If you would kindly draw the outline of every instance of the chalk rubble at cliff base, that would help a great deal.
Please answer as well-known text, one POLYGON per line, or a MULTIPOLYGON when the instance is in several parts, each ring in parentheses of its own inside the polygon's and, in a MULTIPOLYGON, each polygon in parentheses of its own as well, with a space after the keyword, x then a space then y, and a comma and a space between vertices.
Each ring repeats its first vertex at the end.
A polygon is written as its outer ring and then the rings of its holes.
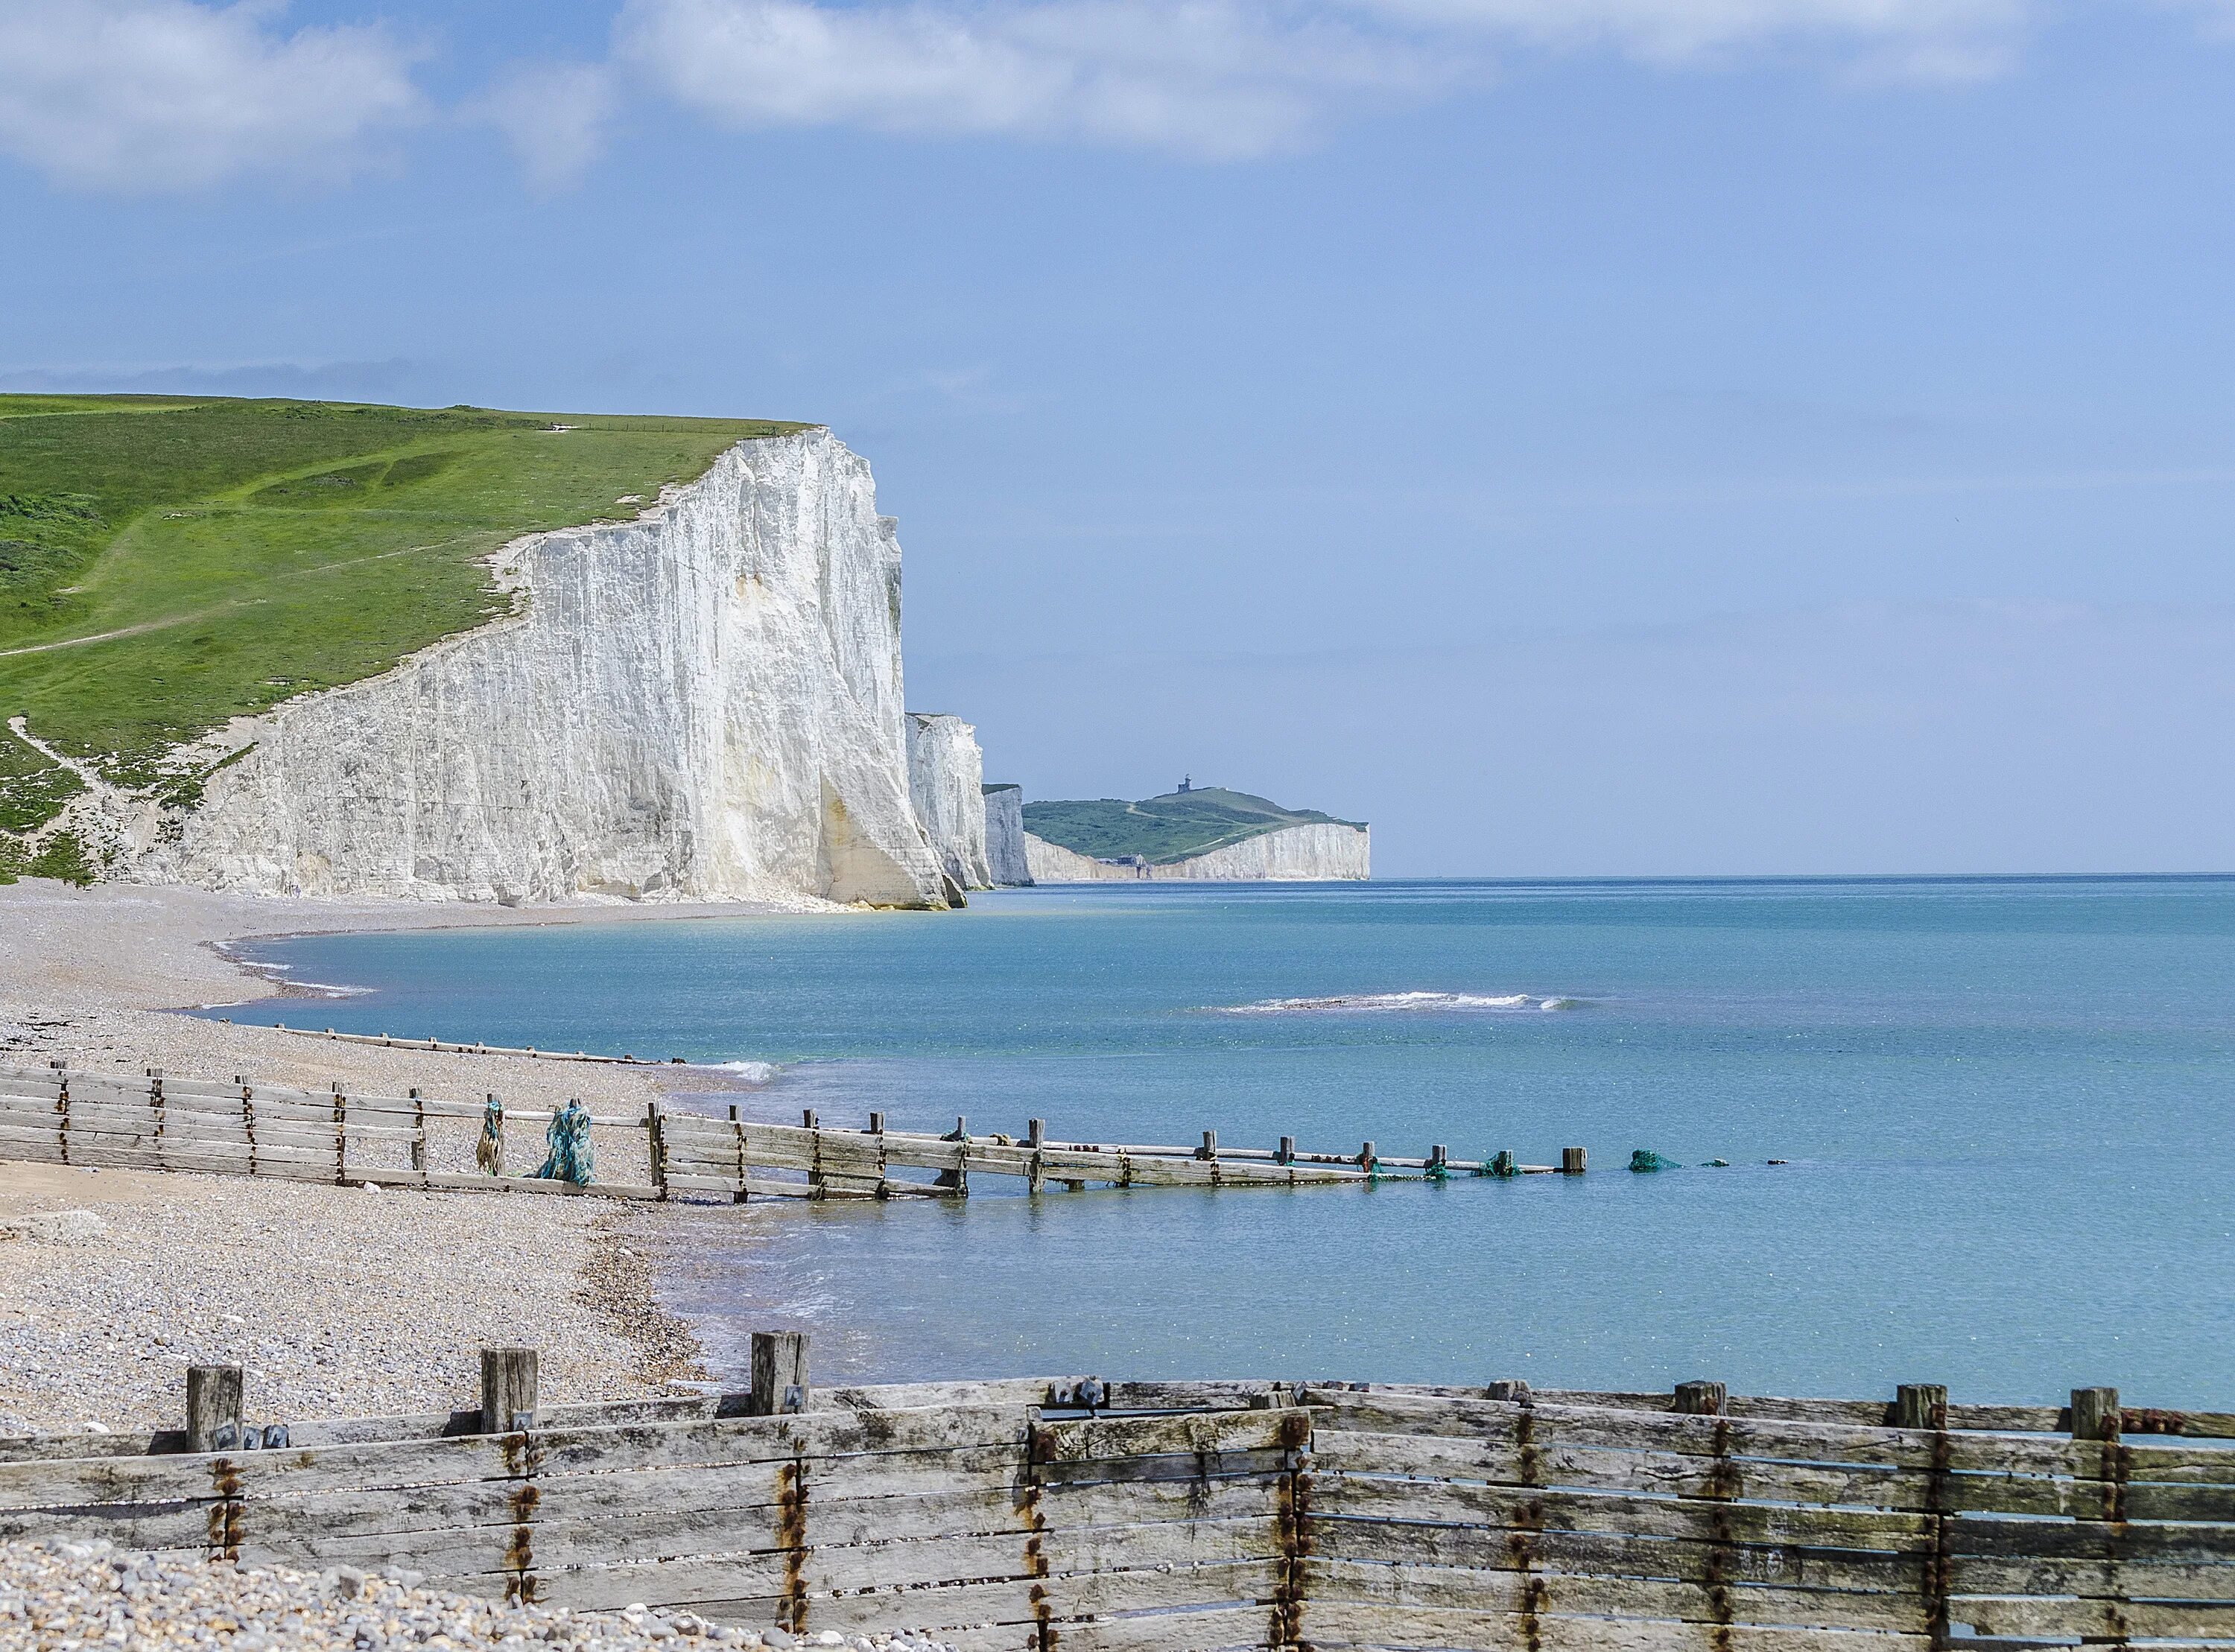
POLYGON ((529 1603, 513 1605, 420 1587, 418 1574, 337 1567, 318 1575, 117 1550, 106 1541, 0 1544, 0 1646, 178 1649, 226 1645, 239 1652, 379 1652, 385 1648, 522 1649, 531 1642, 567 1652, 674 1652, 685 1648, 849 1648, 859 1652, 948 1652, 941 1642, 904 1636, 805 1633, 712 1623, 692 1614, 629 1606, 618 1612, 576 1612, 529 1603))

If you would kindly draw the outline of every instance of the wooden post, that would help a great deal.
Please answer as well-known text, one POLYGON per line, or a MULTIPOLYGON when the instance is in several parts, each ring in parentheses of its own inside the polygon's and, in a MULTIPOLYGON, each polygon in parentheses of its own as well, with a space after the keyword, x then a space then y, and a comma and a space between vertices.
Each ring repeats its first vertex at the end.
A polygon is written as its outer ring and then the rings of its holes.
POLYGON ((410 1161, 411 1169, 423 1175, 426 1171, 426 1129, 424 1100, 420 1089, 415 1086, 408 1092, 414 1108, 414 1135, 410 1145, 410 1161))
POLYGON ((248 1146, 248 1173, 252 1176, 258 1174, 255 1101, 252 1085, 243 1084, 241 1099, 243 1126, 248 1146))
POLYGON ((816 1109, 802 1108, 803 1126, 814 1133, 809 1144, 809 1167, 808 1179, 810 1198, 819 1198, 827 1197, 828 1186, 821 1165, 821 1142, 816 1109))
POLYGON ((874 1134, 882 1134, 885 1133, 885 1123, 886 1114, 882 1111, 872 1111, 869 1114, 868 1131, 874 1134))
POLYGON ((952 1171, 940 1171, 934 1178, 934 1186, 942 1190, 951 1190, 964 1197, 967 1197, 967 1116, 958 1115, 955 1129, 952 1134, 942 1139, 961 1144, 958 1168, 952 1171))
POLYGON ((1447 1164, 1448 1152, 1446 1144, 1432 1145, 1427 1168, 1432 1172, 1441 1171, 1447 1173, 1447 1164))
POLYGON ((187 1374, 187 1431, 189 1452, 197 1453, 236 1448, 239 1441, 245 1386, 242 1366, 189 1366, 187 1374))
POLYGON ((165 1158, 167 1116, 161 1068, 149 1068, 148 1073, 150 1083, 149 1097, 154 1123, 154 1146, 158 1168, 168 1168, 165 1158))
POLYGON ((1376 1144, 1371 1139, 1363 1142, 1358 1161, 1368 1176, 1374 1174, 1377 1163, 1376 1144))
POLYGON ((511 1433, 533 1427, 539 1402, 539 1354, 534 1348, 488 1348, 482 1350, 481 1432, 485 1434, 511 1433))
POLYGON ((332 1111, 334 1130, 335 1174, 337 1184, 346 1184, 346 1100, 340 1083, 337 1081, 333 1084, 332 1111))
POLYGON ((1027 1167, 1027 1190, 1029 1194, 1036 1195, 1043 1192, 1044 1183, 1041 1155, 1045 1142, 1045 1120, 1038 1119, 1032 1119, 1027 1121, 1026 1144, 1032 1153, 1027 1167))
POLYGON ((1677 1384, 1674 1391, 1675 1412, 1681 1414, 1717 1416, 1727 1415, 1727 1385, 1719 1381, 1694 1381, 1677 1384))
POLYGON ((746 1415, 785 1414, 806 1411, 809 1390, 809 1335, 797 1332, 754 1332, 750 1349, 750 1390, 746 1401, 746 1415))
POLYGON ((749 1166, 745 1136, 743 1129, 739 1106, 733 1104, 728 1107, 728 1117, 734 1137, 736 1173, 737 1185, 733 1195, 733 1203, 743 1204, 749 1202, 749 1166))
POLYGON ((1908 1430, 1944 1431, 1947 1425, 1947 1390, 1944 1385, 1925 1384, 1899 1384, 1893 1409, 1892 1426, 1908 1430))
POLYGON ((69 1124, 70 1096, 68 1074, 65 1070, 57 1087, 55 1107, 56 1117, 60 1162, 65 1166, 69 1165, 69 1124))
POLYGON ((2075 1440, 2115 1441, 2120 1438, 2122 1420, 2119 1392, 2116 1388, 2074 1388, 2070 1402, 2071 1436, 2075 1440))
POLYGON ((1578 1174, 1585 1172, 1587 1165, 1587 1150, 1582 1146, 1563 1147, 1560 1171, 1566 1174, 1578 1174))
POLYGON ((1294 1164, 1295 1151, 1295 1138, 1290 1134, 1280 1137, 1275 1162, 1283 1165, 1294 1164))
POLYGON ((646 1103, 646 1122, 649 1163, 652 1180, 659 1200, 665 1201, 669 1198, 667 1181, 667 1153, 660 1111, 657 1101, 646 1103))
POLYGON ((1216 1130, 1204 1130, 1202 1133, 1202 1143, 1196 1155, 1198 1160, 1215 1161, 1217 1156, 1217 1137, 1216 1130))

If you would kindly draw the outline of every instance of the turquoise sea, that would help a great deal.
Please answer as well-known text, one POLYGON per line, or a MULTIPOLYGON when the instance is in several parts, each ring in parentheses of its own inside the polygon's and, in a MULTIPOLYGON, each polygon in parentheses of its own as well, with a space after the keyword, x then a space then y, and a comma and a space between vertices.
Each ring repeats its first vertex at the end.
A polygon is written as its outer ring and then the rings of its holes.
MULTIPOLYGON (((1380 1151, 1556 1160, 1563 1145, 1590 1149, 1588 1175, 1270 1192, 1093 1191, 1026 1198, 984 1178, 969 1201, 705 1208, 686 1218, 687 1257, 660 1288, 727 1361, 754 1327, 809 1325, 823 1374, 1299 1375, 1634 1388, 1713 1376, 1738 1392, 1876 1395, 1903 1381, 1944 1381, 1959 1400, 2052 1401, 2078 1384, 2116 1383, 2134 1404, 2235 1407, 2235 880, 1963 879, 1111 886, 993 892, 960 913, 763 917, 315 937, 256 948, 301 979, 370 989, 315 1011, 338 1028, 782 1065, 775 1081, 742 1099, 763 1116, 854 1123, 882 1108, 895 1126, 1019 1132, 1036 1115, 1060 1139, 1222 1142, 1380 1151), (1623 1168, 1639 1146, 1686 1166, 1648 1176, 1623 1168)), ((300 1002, 274 1001, 236 1018, 305 1020, 300 1002)))

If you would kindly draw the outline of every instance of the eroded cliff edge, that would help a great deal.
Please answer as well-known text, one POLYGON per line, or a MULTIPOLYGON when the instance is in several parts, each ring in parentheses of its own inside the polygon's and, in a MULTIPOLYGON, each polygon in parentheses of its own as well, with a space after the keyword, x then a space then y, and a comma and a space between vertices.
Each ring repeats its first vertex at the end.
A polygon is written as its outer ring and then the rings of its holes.
POLYGON ((877 514, 869 467, 827 430, 743 441, 635 520, 535 535, 506 548, 498 575, 519 597, 515 616, 438 643, 383 676, 285 704, 206 742, 212 755, 240 754, 209 777, 200 806, 181 816, 113 820, 129 877, 249 892, 532 903, 586 898, 827 900, 944 907, 941 871, 912 806, 901 662, 901 561, 895 522, 877 514))
POLYGON ((916 814, 941 869, 960 891, 990 889, 995 882, 988 862, 986 817, 982 802, 983 761, 973 726, 954 715, 908 713, 907 722, 910 791, 916 814))

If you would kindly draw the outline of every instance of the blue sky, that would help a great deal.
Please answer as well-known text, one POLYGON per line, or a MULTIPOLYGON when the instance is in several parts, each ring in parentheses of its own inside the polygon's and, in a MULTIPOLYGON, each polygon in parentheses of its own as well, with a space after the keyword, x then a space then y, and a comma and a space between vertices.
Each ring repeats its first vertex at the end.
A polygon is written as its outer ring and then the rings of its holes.
POLYGON ((202 5, 186 0, 0 0, 0 208, 16 232, 0 265, 0 386, 212 390, 817 419, 872 459, 907 546, 910 702, 976 721, 992 771, 1042 796, 1145 794, 1183 773, 1373 820, 1386 874, 2235 870, 2234 306, 2235 5, 1978 0, 946 0, 850 5, 791 0, 202 5))

